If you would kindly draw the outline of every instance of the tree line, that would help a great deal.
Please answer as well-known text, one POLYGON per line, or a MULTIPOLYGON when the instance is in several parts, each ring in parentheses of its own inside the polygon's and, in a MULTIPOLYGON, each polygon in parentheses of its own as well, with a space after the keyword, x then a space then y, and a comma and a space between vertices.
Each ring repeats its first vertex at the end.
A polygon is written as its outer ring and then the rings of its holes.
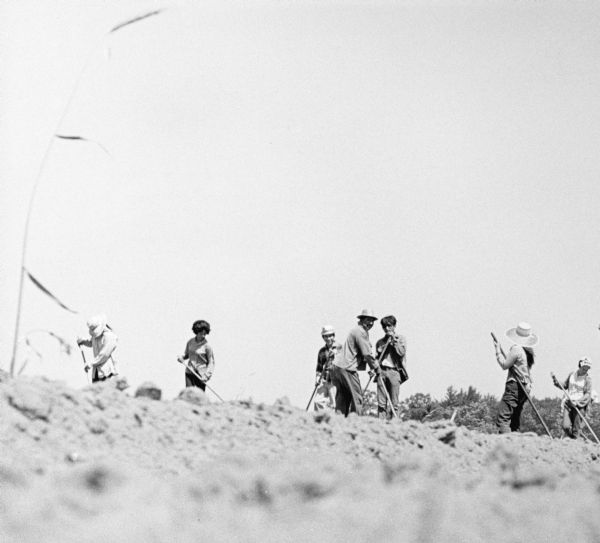
MULTIPOLYGON (((496 418, 499 401, 493 394, 482 394, 472 386, 459 390, 449 385, 442 400, 433 399, 430 394, 417 393, 410 396, 400 402, 399 415, 404 420, 414 420, 423 422, 450 419, 455 412, 454 422, 458 425, 486 433, 497 433, 496 418)), ((562 437, 561 397, 539 399, 532 397, 533 401, 554 437, 562 437)), ((521 432, 533 432, 540 435, 546 435, 545 430, 537 418, 530 404, 526 402, 521 418, 521 432)), ((365 393, 364 409, 368 415, 377 416, 377 398, 376 391, 370 390, 365 393)), ((588 409, 586 417, 595 433, 600 436, 600 410, 597 406, 593 405, 588 409)), ((593 439, 584 424, 582 424, 582 434, 588 438, 593 439)))

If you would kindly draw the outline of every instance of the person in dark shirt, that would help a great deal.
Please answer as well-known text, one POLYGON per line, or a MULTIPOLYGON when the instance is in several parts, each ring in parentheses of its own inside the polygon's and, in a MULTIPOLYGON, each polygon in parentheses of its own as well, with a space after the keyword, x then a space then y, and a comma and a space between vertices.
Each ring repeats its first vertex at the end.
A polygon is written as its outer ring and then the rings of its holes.
POLYGON ((331 381, 331 366, 336 355, 340 352, 342 348, 341 344, 335 341, 335 331, 333 326, 327 325, 322 327, 321 334, 325 344, 318 352, 316 369, 315 384, 317 387, 314 403, 314 410, 318 411, 335 408, 335 402, 336 388, 331 381))

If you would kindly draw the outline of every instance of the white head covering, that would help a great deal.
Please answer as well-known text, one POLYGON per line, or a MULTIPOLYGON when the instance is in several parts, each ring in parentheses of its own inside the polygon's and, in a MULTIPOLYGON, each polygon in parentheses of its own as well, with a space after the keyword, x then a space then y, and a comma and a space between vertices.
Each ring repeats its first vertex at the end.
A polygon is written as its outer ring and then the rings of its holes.
POLYGON ((87 325, 91 336, 95 338, 99 337, 105 330, 107 326, 107 316, 104 314, 99 314, 88 318, 87 325))

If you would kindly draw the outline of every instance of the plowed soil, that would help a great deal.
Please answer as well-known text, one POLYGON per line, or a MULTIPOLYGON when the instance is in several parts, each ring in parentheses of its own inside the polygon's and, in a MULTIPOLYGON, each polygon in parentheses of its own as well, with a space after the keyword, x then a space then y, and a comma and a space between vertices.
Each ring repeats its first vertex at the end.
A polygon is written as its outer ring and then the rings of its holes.
POLYGON ((600 447, 583 441, 555 440, 530 434, 490 435, 473 432, 446 422, 429 424, 307 413, 278 400, 273 406, 246 402, 210 403, 201 391, 187 391, 181 399, 154 400, 117 390, 112 382, 74 391, 60 383, 41 379, 12 379, 2 375, 0 385, 0 542, 142 542, 235 541, 263 542, 342 541, 349 542, 380 541, 452 542, 461 541, 600 541, 600 447))

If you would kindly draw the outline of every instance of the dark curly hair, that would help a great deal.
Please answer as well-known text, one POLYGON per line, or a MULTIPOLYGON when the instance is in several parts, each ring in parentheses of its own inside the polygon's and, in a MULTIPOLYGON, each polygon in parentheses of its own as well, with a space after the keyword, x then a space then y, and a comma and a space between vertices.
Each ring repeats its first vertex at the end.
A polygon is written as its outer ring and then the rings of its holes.
POLYGON ((380 323, 382 327, 383 328, 389 325, 396 326, 397 322, 396 318, 392 315, 388 315, 388 316, 383 317, 380 322, 380 323))
POLYGON ((196 334, 202 331, 205 331, 207 335, 208 334, 210 333, 211 327, 210 329, 210 324, 205 320, 198 320, 193 323, 192 328, 193 333, 196 334))

